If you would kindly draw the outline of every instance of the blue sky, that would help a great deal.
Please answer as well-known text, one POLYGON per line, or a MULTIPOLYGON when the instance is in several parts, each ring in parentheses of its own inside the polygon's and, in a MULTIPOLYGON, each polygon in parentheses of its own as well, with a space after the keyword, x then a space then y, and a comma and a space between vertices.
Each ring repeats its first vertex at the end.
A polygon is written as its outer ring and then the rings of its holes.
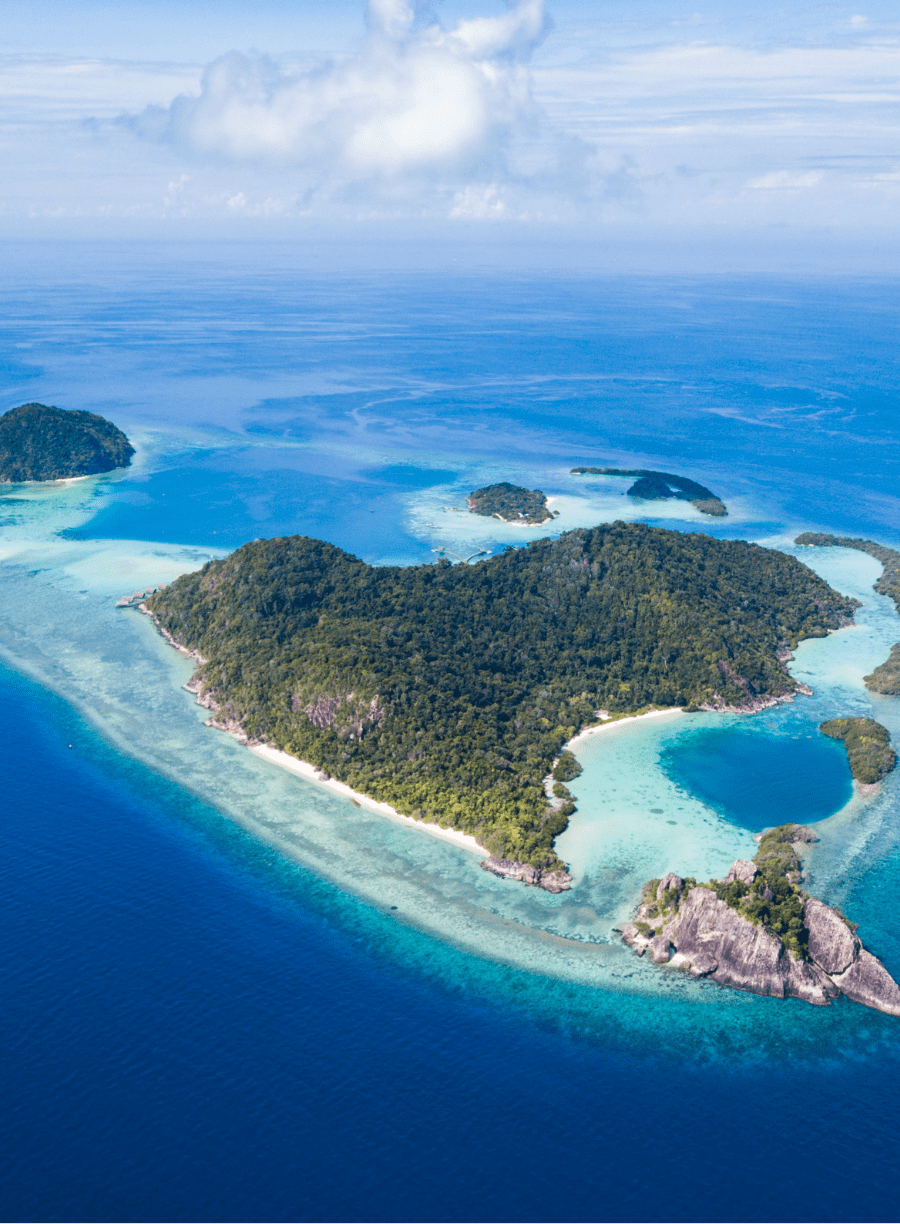
POLYGON ((569 0, 456 0, 417 6, 404 0, 237 3, 233 0, 75 2, 7 0, 0 10, 0 236, 295 236, 323 230, 354 235, 375 227, 492 242, 527 236, 638 249, 642 244, 737 252, 762 247, 813 261, 835 251, 892 254, 900 194, 900 16, 886 4, 693 7, 663 0, 587 4, 569 0))

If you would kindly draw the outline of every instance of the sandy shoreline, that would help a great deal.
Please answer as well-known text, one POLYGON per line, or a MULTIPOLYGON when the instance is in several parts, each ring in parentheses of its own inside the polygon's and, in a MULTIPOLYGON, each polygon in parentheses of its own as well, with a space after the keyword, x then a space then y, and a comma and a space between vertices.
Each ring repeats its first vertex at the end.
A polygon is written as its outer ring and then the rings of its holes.
MULTIPOLYGON (((326 774, 318 767, 268 745, 248 743, 243 733, 215 722, 216 703, 202 701, 194 684, 190 680, 184 687, 197 697, 198 703, 210 709, 214 717, 208 721, 211 725, 231 735, 256 755, 262 759, 372 811, 444 839, 487 858, 491 858, 490 852, 471 835, 404 815, 387 803, 377 801, 326 774)), ((643 720, 683 714, 681 707, 649 711, 644 714, 609 720, 587 728, 580 732, 564 745, 564 749, 572 749, 591 736, 643 720)), ((146 604, 140 604, 139 609, 150 617, 159 633, 169 645, 201 664, 206 661, 198 654, 188 650, 174 639, 158 622, 146 604)))
POLYGON ((653 710, 646 713, 617 719, 613 718, 587 728, 577 734, 564 745, 564 749, 573 751, 577 745, 598 734, 641 721, 667 716, 681 715, 684 711, 680 706, 665 709, 653 710))
MULTIPOLYGON (((212 716, 208 723, 216 729, 225 731, 259 757, 294 774, 355 802, 360 806, 425 831, 489 858, 491 853, 479 844, 473 836, 451 829, 403 815, 387 803, 381 803, 324 774, 319 768, 272 747, 262 744, 249 744, 243 732, 216 723, 215 716, 219 709, 215 702, 201 700, 199 684, 189 681, 183 687, 194 695, 198 703, 210 710, 212 716)), ((161 625, 147 606, 142 603, 138 608, 149 617, 159 633, 168 644, 200 665, 207 661, 195 651, 190 651, 179 643, 161 625)))
MULTIPOLYGON (((453 829, 445 829, 434 823, 426 822, 401 814, 389 804, 376 801, 362 793, 355 791, 346 784, 324 775, 319 768, 267 745, 246 745, 259 757, 355 802, 363 807, 445 839, 489 858, 491 853, 478 843, 474 837, 453 829)), ((581 742, 597 734, 640 721, 667 716, 682 715, 682 707, 676 707, 650 711, 644 714, 609 720, 581 731, 563 746, 570 751, 581 742)))
POLYGON ((247 745, 253 753, 265 760, 318 785, 328 789, 344 798, 350 799, 361 806, 425 831, 490 858, 490 853, 476 841, 474 837, 452 829, 444 829, 438 825, 403 815, 387 803, 378 802, 363 794, 355 791, 346 784, 327 777, 317 768, 277 749, 264 745, 247 745))

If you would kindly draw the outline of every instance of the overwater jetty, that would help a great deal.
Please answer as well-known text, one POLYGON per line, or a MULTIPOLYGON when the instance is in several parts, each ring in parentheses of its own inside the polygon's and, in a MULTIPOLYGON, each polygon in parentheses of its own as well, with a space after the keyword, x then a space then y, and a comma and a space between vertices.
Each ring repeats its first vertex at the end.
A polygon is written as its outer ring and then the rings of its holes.
POLYGON ((136 607, 146 598, 160 591, 166 589, 164 585, 147 588, 133 592, 129 595, 125 595, 115 602, 115 607, 120 608, 125 608, 136 607))

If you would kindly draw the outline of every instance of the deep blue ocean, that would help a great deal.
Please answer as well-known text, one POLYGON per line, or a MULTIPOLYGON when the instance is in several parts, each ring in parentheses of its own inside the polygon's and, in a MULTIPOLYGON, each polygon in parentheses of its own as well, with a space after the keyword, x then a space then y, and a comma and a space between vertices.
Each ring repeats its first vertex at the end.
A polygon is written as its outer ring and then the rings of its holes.
MULTIPOLYGON (((228 550, 254 537, 298 531, 330 540, 373 562, 427 562, 436 543, 469 542, 443 503, 505 470, 560 497, 566 515, 602 513, 565 474, 571 465, 607 459, 689 472, 723 494, 734 512, 715 532, 764 540, 815 526, 900 543, 897 311, 893 285, 556 280, 546 276, 324 278, 276 256, 129 253, 99 268, 89 252, 19 251, 2 289, 2 409, 31 399, 100 411, 120 423, 140 446, 133 470, 43 503, 43 493, 12 488, 0 503, 8 544, 0 589, 3 1005, 0 1012, 2 1219, 10 1221, 393 1221, 896 1220, 900 1021, 844 1003, 823 1010, 701 986, 677 998, 595 987, 476 954, 294 860, 229 816, 227 792, 180 783, 177 738, 154 769, 137 731, 157 718, 161 740, 174 724, 143 700, 141 673, 114 636, 144 629, 102 611, 149 559, 180 564, 173 548, 228 550), (133 732, 96 677, 133 675, 133 732), (428 537, 438 512, 452 526, 428 537)), ((738 726, 700 725, 659 742, 659 778, 705 806, 731 837, 789 819, 824 820, 846 806, 852 787, 840 747, 815 735, 818 712, 799 703, 738 726)), ((895 974, 900 973, 900 809, 888 787, 878 819, 852 825, 867 848, 830 872, 829 886, 895 974)), ((845 664, 826 699, 868 708, 855 665, 845 664)), ((618 491, 623 512, 688 531, 707 526, 630 506, 618 491)))

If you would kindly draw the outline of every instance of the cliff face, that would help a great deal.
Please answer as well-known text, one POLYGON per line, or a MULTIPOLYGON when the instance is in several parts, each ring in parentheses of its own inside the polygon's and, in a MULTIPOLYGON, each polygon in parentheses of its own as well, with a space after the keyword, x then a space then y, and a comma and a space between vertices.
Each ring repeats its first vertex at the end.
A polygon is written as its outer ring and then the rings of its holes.
MULTIPOLYGON (((840 915, 816 898, 807 898, 801 914, 808 947, 806 956, 795 955, 775 932, 720 899, 712 888, 701 886, 686 887, 683 878, 669 872, 639 910, 637 921, 622 928, 623 939, 642 956, 648 948, 656 963, 689 970, 694 977, 708 977, 722 985, 777 998, 793 997, 823 1007, 841 994, 875 1009, 900 1017, 900 989, 879 960, 864 949, 858 937, 840 915)), ((760 874, 754 863, 740 859, 733 864, 723 884, 737 880, 750 887, 760 874)))

